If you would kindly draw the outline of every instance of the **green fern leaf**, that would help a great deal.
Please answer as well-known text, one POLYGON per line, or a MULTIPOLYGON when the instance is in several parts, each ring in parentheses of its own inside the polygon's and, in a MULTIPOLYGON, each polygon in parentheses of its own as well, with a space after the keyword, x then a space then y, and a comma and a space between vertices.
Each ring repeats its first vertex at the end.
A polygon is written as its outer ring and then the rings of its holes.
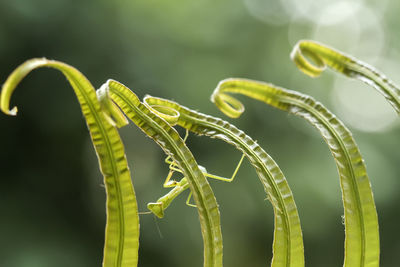
POLYGON ((277 108, 302 117, 318 129, 328 146, 335 160, 339 174, 345 213, 345 228, 346 232, 345 247, 345 259, 344 266, 379 266, 379 236, 377 214, 371 189, 364 162, 356 144, 349 130, 329 111, 320 103, 309 96, 261 82, 244 79, 231 79, 224 80, 219 83, 212 96, 212 100, 227 116, 236 117, 245 109, 239 101, 232 104, 231 99, 235 99, 226 93, 242 94, 258 100, 277 108), (236 107, 235 112, 231 111, 236 107))
MULTIPOLYGON (((73 88, 80 104, 84 116, 98 157, 101 171, 104 177, 106 187, 107 199, 107 218, 103 265, 105 267, 126 267, 137 266, 138 256, 139 221, 136 199, 132 184, 130 173, 125 155, 124 148, 117 130, 105 115, 97 98, 95 90, 91 84, 84 75, 74 68, 61 62, 43 59, 32 59, 27 61, 21 65, 9 76, 2 89, 0 97, 0 107, 3 112, 10 115, 16 115, 17 108, 9 109, 9 104, 12 93, 21 80, 30 72, 35 69, 43 67, 48 67, 56 69, 63 73, 73 88)), ((118 125, 123 125, 122 119, 120 119, 118 125)))

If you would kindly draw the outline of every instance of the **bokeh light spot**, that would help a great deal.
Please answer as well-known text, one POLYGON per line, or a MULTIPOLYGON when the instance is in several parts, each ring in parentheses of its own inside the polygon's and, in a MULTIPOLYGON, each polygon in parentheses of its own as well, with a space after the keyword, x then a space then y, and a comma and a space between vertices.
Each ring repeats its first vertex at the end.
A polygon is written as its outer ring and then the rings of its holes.
POLYGON ((332 95, 332 99, 334 103, 335 111, 346 123, 361 131, 371 132, 384 131, 390 128, 397 120, 397 116, 393 109, 379 93, 361 82, 356 80, 350 80, 344 77, 340 77, 336 79, 332 95))

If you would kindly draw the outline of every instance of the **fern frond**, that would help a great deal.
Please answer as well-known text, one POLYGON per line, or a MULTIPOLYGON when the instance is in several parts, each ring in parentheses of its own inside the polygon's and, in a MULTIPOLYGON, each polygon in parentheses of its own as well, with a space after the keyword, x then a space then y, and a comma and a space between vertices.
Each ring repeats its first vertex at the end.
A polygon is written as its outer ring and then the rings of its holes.
MULTIPOLYGON (((97 98, 95 90, 85 76, 76 69, 64 63, 57 61, 40 58, 28 60, 18 67, 8 78, 4 84, 1 92, 0 107, 3 112, 10 115, 16 115, 18 108, 9 109, 10 98, 14 90, 21 80, 34 69, 45 67, 53 68, 61 71, 68 80, 72 87, 77 97, 87 124, 94 147, 99 161, 101 171, 104 177, 107 196, 107 218, 103 265, 105 267, 127 267, 136 266, 138 261, 138 254, 139 222, 137 205, 130 174, 122 142, 116 128, 105 115, 97 98)), ((122 119, 117 123, 121 126, 124 124, 122 119)))
POLYGON ((365 165, 358 148, 350 132, 339 119, 338 119, 320 103, 315 101, 312 97, 262 82, 245 79, 230 78, 220 82, 212 95, 212 100, 220 110, 229 116, 236 117, 244 110, 243 105, 238 106, 243 108, 235 113, 231 111, 232 107, 226 100, 228 95, 231 99, 235 99, 227 93, 242 94, 303 118, 316 127, 327 144, 335 160, 339 174, 345 213, 345 229, 346 233, 345 244, 345 259, 344 266, 379 266, 379 237, 377 213, 370 184, 365 165))

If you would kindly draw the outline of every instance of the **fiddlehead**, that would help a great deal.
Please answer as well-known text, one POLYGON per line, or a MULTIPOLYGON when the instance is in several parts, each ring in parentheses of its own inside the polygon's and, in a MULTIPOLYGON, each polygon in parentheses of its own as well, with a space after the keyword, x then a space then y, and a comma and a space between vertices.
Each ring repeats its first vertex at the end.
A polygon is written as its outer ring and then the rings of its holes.
POLYGON ((312 41, 301 40, 296 44, 291 53, 291 58, 302 72, 312 77, 317 77, 324 71, 327 66, 336 71, 348 77, 357 79, 373 87, 382 94, 398 113, 400 113, 400 88, 384 75, 373 67, 350 56, 319 43, 312 41), (313 62, 311 62, 306 58, 308 57, 313 62))
POLYGON ((345 266, 379 266, 379 236, 377 214, 371 189, 364 162, 357 146, 349 130, 329 111, 320 103, 309 96, 274 86, 274 85, 251 80, 231 78, 220 82, 212 95, 212 101, 217 104, 217 107, 227 115, 236 118, 244 109, 241 103, 236 109, 230 106, 230 102, 226 103, 226 96, 235 99, 227 93, 241 94, 258 100, 277 108, 302 117, 318 129, 327 144, 335 160, 339 174, 345 213, 345 229, 346 233, 345 248, 345 266))
POLYGON ((277 165, 267 153, 253 140, 242 131, 227 122, 217 118, 194 111, 182 106, 175 102, 155 97, 146 96, 144 101, 149 106, 163 106, 174 110, 179 114, 178 125, 199 135, 205 135, 214 138, 220 139, 234 146, 245 154, 255 169, 274 209, 275 217, 275 222, 273 252, 272 266, 276 267, 285 266, 304 266, 304 252, 302 234, 297 209, 291 191, 283 174, 277 165))
MULTIPOLYGON (((18 67, 8 78, 4 84, 1 92, 0 107, 3 112, 10 115, 16 115, 17 108, 9 109, 9 104, 12 93, 21 80, 30 72, 35 69, 43 67, 48 67, 56 69, 62 72, 73 88, 78 99, 90 133, 91 138, 99 160, 100 168, 103 175, 106 188, 107 198, 107 217, 106 232, 103 263, 103 267, 128 267, 137 265, 138 257, 138 251, 139 223, 136 199, 131 180, 130 172, 128 167, 123 145, 116 128, 111 120, 105 115, 97 98, 95 90, 91 84, 84 75, 74 68, 61 62, 43 59, 32 59, 27 61, 18 67)), ((121 126, 126 123, 119 111, 114 108, 110 107, 111 112, 117 120, 117 125, 121 126)))
POLYGON ((218 267, 222 266, 222 238, 220 220, 220 216, 216 199, 208 182, 199 168, 193 156, 175 129, 172 128, 168 122, 172 123, 177 120, 177 114, 167 108, 159 107, 158 111, 154 112, 144 105, 132 91, 120 83, 109 79, 99 90, 98 94, 102 102, 113 101, 126 114, 128 118, 157 143, 174 161, 186 177, 186 181, 185 186, 190 187, 192 193, 198 210, 204 243, 204 266, 218 267), (157 115, 167 113, 165 121, 157 115))

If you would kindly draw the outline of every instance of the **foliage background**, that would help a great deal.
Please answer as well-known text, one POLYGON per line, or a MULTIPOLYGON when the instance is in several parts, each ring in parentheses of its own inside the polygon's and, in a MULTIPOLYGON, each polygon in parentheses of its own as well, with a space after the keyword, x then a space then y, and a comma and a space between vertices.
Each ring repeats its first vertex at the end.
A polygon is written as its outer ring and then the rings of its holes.
MULTIPOLYGON (((380 221, 382 266, 392 266, 399 261, 400 242, 397 227, 400 213, 397 204, 400 200, 398 175, 400 171, 398 146, 399 122, 395 113, 382 97, 366 86, 331 73, 314 80, 301 74, 289 59, 291 49, 298 39, 315 39, 347 52, 377 67, 399 84, 400 55, 399 16, 400 1, 342 0, 338 1, 286 0, 197 1, 57 0, 2 0, 0 4, 0 81, 4 82, 8 74, 18 65, 27 59, 41 56, 66 62, 78 68, 98 87, 109 78, 121 81, 142 97, 147 94, 173 99, 187 106, 215 116, 224 117, 208 99, 219 80, 229 77, 245 77, 265 81, 312 95, 339 116, 353 132, 365 159, 374 190, 380 221)), ((39 70, 27 78, 16 92, 14 100, 20 111, 16 118, 0 115, 1 138, 0 167, 0 267, 101 266, 105 218, 105 194, 95 155, 76 99, 62 75, 50 70, 39 70)), ((229 120, 255 138, 278 163, 286 175, 298 205, 304 233, 307 266, 340 266, 343 261, 344 228, 341 221, 342 207, 336 168, 327 148, 316 130, 302 120, 254 101, 243 99, 248 110, 239 120, 229 120)), ((211 182, 221 208, 226 266, 263 266, 270 262, 273 227, 273 213, 252 167, 246 162, 234 183, 211 182)), ((182 196, 168 208, 165 219, 157 220, 151 215, 141 215, 140 266, 202 266, 202 242, 196 211, 184 204, 186 196, 182 196)), ((168 191, 160 186, 168 171, 162 150, 132 125, 121 130, 132 172, 140 210, 145 211, 147 202, 153 201, 168 191)), ((190 136, 188 143, 199 163, 213 173, 229 176, 241 155, 234 149, 218 141, 190 136)))

